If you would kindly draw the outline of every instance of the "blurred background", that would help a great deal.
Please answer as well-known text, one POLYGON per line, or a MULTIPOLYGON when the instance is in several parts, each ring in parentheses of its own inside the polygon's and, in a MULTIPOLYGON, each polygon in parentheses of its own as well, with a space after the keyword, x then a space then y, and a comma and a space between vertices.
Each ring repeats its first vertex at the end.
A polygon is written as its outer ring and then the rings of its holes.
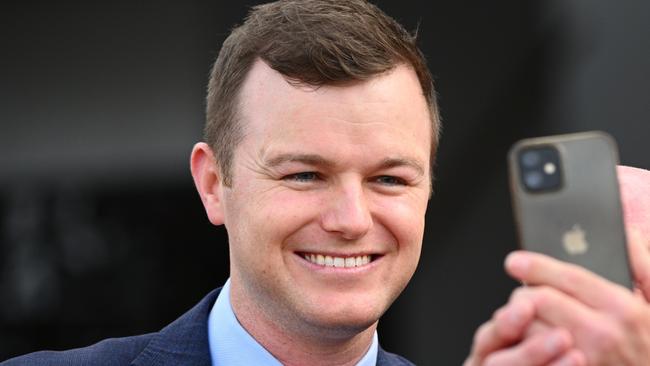
MULTIPOLYGON (((231 27, 242 19, 253 2, 164 1, 148 2, 27 1, 4 4, 0 13, 0 291, 0 360, 39 349, 62 349, 88 345, 100 339, 156 331, 179 316, 227 278, 228 263, 225 229, 209 225, 189 175, 188 160, 192 145, 201 138, 205 90, 209 69, 231 27)), ((444 124, 436 174, 435 194, 430 202, 422 260, 413 281, 380 323, 380 339, 385 349, 399 353, 419 364, 459 365, 467 354, 475 328, 506 300, 515 283, 503 274, 502 260, 516 245, 507 185, 505 155, 512 142, 525 137, 599 129, 610 132, 618 141, 623 164, 650 168, 650 21, 650 2, 638 0, 446 1, 374 1, 411 30, 419 26, 419 40, 436 80, 444 124)))

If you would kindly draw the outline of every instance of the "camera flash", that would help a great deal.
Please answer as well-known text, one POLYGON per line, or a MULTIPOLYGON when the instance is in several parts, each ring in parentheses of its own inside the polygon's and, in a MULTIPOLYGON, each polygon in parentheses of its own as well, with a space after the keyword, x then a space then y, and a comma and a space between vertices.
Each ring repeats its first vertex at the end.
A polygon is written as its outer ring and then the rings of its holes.
POLYGON ((544 166, 543 168, 545 173, 549 175, 551 175, 555 173, 556 171, 556 165, 550 162, 547 162, 544 166))

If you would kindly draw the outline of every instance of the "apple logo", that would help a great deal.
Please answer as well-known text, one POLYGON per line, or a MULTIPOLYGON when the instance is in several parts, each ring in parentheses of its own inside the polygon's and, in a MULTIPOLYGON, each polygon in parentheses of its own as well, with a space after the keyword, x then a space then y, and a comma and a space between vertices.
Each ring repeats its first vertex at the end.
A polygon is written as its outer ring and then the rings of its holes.
POLYGON ((576 223, 571 229, 564 233, 563 238, 563 244, 564 248, 569 255, 577 255, 584 254, 589 249, 589 245, 585 237, 585 231, 576 223))

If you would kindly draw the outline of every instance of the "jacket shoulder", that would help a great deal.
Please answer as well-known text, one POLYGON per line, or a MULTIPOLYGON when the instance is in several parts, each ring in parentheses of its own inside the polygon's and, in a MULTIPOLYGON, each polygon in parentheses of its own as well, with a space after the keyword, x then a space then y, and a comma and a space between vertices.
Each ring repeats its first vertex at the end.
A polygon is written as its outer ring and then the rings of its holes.
POLYGON ((155 333, 147 334, 129 337, 107 339, 87 347, 80 348, 63 351, 41 351, 10 359, 4 362, 0 362, 0 366, 42 366, 58 366, 95 365, 118 366, 127 365, 141 353, 144 348, 148 345, 155 333))
POLYGON ((207 321, 210 310, 220 292, 220 288, 214 290, 206 296, 195 306, 159 332, 129 337, 107 339, 87 347, 63 351, 41 351, 0 362, 0 366, 79 366, 93 365, 112 366, 135 365, 210 365, 210 358, 207 328, 207 321))

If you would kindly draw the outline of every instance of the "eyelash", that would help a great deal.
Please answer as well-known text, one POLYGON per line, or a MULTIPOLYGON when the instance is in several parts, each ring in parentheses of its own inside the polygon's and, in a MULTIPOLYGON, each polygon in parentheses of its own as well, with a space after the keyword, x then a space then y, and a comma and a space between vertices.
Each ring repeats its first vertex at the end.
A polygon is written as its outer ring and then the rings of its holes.
POLYGON ((310 182, 318 178, 320 178, 319 177, 318 173, 314 172, 298 172, 300 173, 291 174, 284 177, 282 178, 285 180, 290 180, 298 182, 310 182), (309 175, 309 178, 308 178, 304 176, 309 175))
MULTIPOLYGON (((311 182, 320 178, 319 173, 306 171, 288 175, 281 179, 303 183, 311 182)), ((405 180, 401 178, 393 176, 387 175, 382 175, 373 179, 373 181, 383 185, 390 186, 402 186, 407 184, 405 180)))
POLYGON ((398 177, 386 175, 383 175, 378 177, 374 180, 379 183, 390 186, 399 186, 406 185, 406 181, 403 179, 398 177), (390 182, 386 182, 386 178, 390 180, 390 182))

